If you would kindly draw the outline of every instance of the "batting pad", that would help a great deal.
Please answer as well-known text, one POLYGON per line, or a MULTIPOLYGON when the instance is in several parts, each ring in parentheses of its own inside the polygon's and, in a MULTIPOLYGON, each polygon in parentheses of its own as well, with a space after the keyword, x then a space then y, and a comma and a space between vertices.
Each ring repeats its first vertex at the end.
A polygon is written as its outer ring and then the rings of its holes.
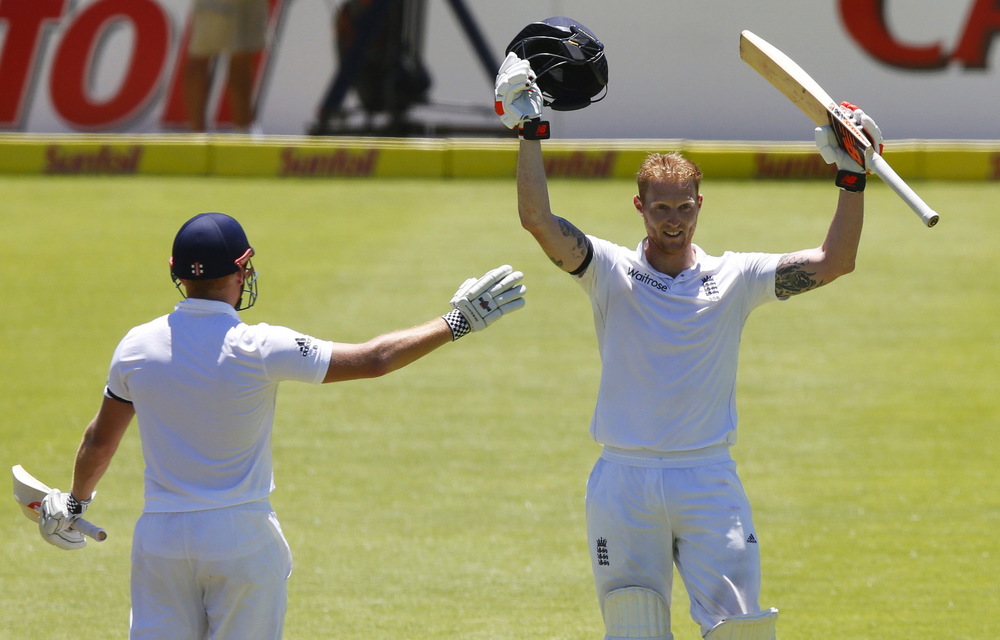
POLYGON ((775 640, 776 634, 776 620, 779 612, 775 607, 758 613, 730 617, 725 619, 718 624, 705 636, 705 640, 775 640))
POLYGON ((607 594, 604 603, 604 617, 606 628, 606 640, 618 640, 636 638, 655 640, 671 640, 669 608, 663 597, 655 591, 645 588, 633 586, 614 590, 607 594))

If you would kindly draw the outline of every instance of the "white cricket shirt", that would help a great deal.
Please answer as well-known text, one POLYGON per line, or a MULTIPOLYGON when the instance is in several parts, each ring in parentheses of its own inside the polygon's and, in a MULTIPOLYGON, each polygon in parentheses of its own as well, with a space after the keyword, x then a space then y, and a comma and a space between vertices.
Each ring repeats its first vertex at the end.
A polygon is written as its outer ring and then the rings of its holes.
POLYGON ((289 379, 319 385, 326 374, 333 344, 279 326, 244 324, 231 304, 203 299, 188 299, 179 303, 172 313, 131 329, 119 344, 112 358, 106 393, 135 405, 145 463, 145 512, 193 511, 230 506, 265 499, 274 488, 271 455, 271 437, 278 383, 289 379))
POLYGON ((709 256, 696 245, 696 265, 672 278, 654 270, 645 259, 645 238, 634 251, 589 235, 593 248, 592 263, 577 279, 591 299, 602 367, 599 391, 590 431, 595 440, 607 448, 630 451, 678 454, 731 446, 736 440, 737 416, 735 398, 738 353, 742 329, 751 310, 777 298, 774 291, 778 254, 726 252, 722 257, 709 256))

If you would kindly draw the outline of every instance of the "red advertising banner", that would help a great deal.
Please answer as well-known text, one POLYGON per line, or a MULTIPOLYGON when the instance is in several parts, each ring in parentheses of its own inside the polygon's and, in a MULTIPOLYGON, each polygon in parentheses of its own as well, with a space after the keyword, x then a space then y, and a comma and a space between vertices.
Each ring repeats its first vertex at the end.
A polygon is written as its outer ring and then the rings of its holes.
MULTIPOLYGON (((750 29, 791 56, 837 99, 851 100, 873 115, 889 139, 1000 139, 1000 123, 995 106, 1000 98, 1000 5, 996 0, 823 0, 804 2, 773 0, 672 3, 643 0, 576 0, 570 4, 558 0, 465 0, 481 46, 501 60, 506 44, 526 23, 566 11, 595 30, 606 46, 610 70, 607 98, 585 110, 550 113, 554 137, 777 141, 807 141, 812 131, 787 103, 737 58, 739 31, 750 29)), ((0 0, 0 131, 35 133, 171 133, 185 131, 182 78, 191 22, 191 0, 0 0)), ((370 0, 269 0, 269 46, 256 59, 255 91, 258 119, 264 134, 299 135, 309 132, 340 68, 336 19, 343 6, 370 0)), ((416 32, 421 60, 430 76, 429 102, 412 109, 427 131, 451 123, 459 109, 487 111, 481 126, 506 133, 491 112, 494 72, 483 69, 470 45, 471 36, 446 1, 428 0, 416 32)), ((210 100, 209 131, 228 132, 231 118, 219 68, 210 100)), ((352 91, 344 108, 362 111, 352 91)))

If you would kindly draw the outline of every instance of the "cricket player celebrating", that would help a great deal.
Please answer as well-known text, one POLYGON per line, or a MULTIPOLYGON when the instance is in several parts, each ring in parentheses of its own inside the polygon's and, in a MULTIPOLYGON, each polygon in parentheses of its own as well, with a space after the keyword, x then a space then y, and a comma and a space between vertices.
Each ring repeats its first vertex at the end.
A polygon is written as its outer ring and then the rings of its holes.
MULTIPOLYGON (((815 131, 823 158, 838 165, 839 200, 827 235, 821 246, 786 254, 728 252, 715 257, 692 242, 705 198, 700 191, 702 174, 696 165, 678 154, 650 154, 638 171, 634 208, 645 227, 645 236, 633 250, 584 233, 551 210, 540 142, 549 136, 548 124, 540 119, 543 105, 585 107, 593 89, 580 90, 588 75, 598 89, 608 78, 602 45, 585 27, 562 17, 532 24, 513 41, 496 80, 496 111, 504 123, 520 132, 517 177, 519 221, 556 265, 571 275, 590 298, 603 368, 590 433, 603 448, 586 487, 586 522, 593 573, 608 640, 627 638, 671 639, 670 597, 675 564, 690 595, 692 616, 709 640, 769 640, 775 637, 776 609, 761 610, 759 536, 730 451, 736 440, 735 390, 740 333, 750 312, 763 304, 814 290, 853 270, 863 222, 864 172, 840 149, 828 127, 815 131), (567 81, 571 68, 584 80, 567 81)), ((844 106, 878 145, 882 136, 872 120, 854 106, 844 106)))
POLYGON ((522 275, 506 265, 464 282, 451 301, 452 311, 415 327, 391 332, 358 345, 320 340, 284 327, 243 323, 238 312, 253 305, 257 296, 257 275, 250 259, 255 253, 238 221, 222 213, 204 213, 187 220, 176 235, 170 262, 171 274, 184 296, 173 312, 128 331, 113 355, 103 402, 85 432, 77 454, 71 492, 51 491, 42 502, 39 526, 44 539, 66 550, 84 547, 85 539, 71 525, 85 510, 134 415, 138 418, 145 467, 145 504, 133 535, 130 639, 281 640, 287 600, 286 582, 292 570, 291 554, 268 498, 274 487, 271 456, 271 435, 278 384, 287 380, 315 384, 380 376, 409 364, 469 332, 481 330, 524 305, 522 275))

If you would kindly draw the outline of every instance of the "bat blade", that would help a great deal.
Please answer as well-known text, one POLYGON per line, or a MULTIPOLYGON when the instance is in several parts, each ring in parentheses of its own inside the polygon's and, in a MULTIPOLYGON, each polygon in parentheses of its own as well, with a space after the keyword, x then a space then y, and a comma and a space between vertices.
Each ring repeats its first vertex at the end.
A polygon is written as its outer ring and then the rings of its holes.
POLYGON ((834 101, 811 76, 789 57, 768 42, 748 30, 743 30, 740 37, 740 58, 754 69, 784 95, 818 126, 829 125, 829 110, 837 106, 834 101))
POLYGON ((863 168, 879 176, 921 219, 927 227, 933 227, 939 220, 938 214, 927 205, 917 195, 873 148, 871 142, 850 118, 846 117, 839 106, 809 74, 784 53, 752 32, 743 29, 740 38, 740 57, 783 94, 818 126, 831 126, 841 147, 863 168))
MULTIPOLYGON (((12 469, 14 499, 18 502, 25 516, 36 523, 39 518, 38 510, 42 501, 51 490, 48 486, 35 478, 20 465, 14 465, 12 469)), ((107 537, 106 531, 84 519, 80 518, 73 523, 72 528, 98 541, 104 541, 107 537)))
POLYGON ((743 30, 740 37, 740 54, 742 59, 783 94, 818 126, 832 126, 840 144, 856 162, 864 168, 869 164, 866 150, 872 144, 851 120, 843 115, 838 105, 822 87, 800 66, 780 50, 750 31, 743 30))

